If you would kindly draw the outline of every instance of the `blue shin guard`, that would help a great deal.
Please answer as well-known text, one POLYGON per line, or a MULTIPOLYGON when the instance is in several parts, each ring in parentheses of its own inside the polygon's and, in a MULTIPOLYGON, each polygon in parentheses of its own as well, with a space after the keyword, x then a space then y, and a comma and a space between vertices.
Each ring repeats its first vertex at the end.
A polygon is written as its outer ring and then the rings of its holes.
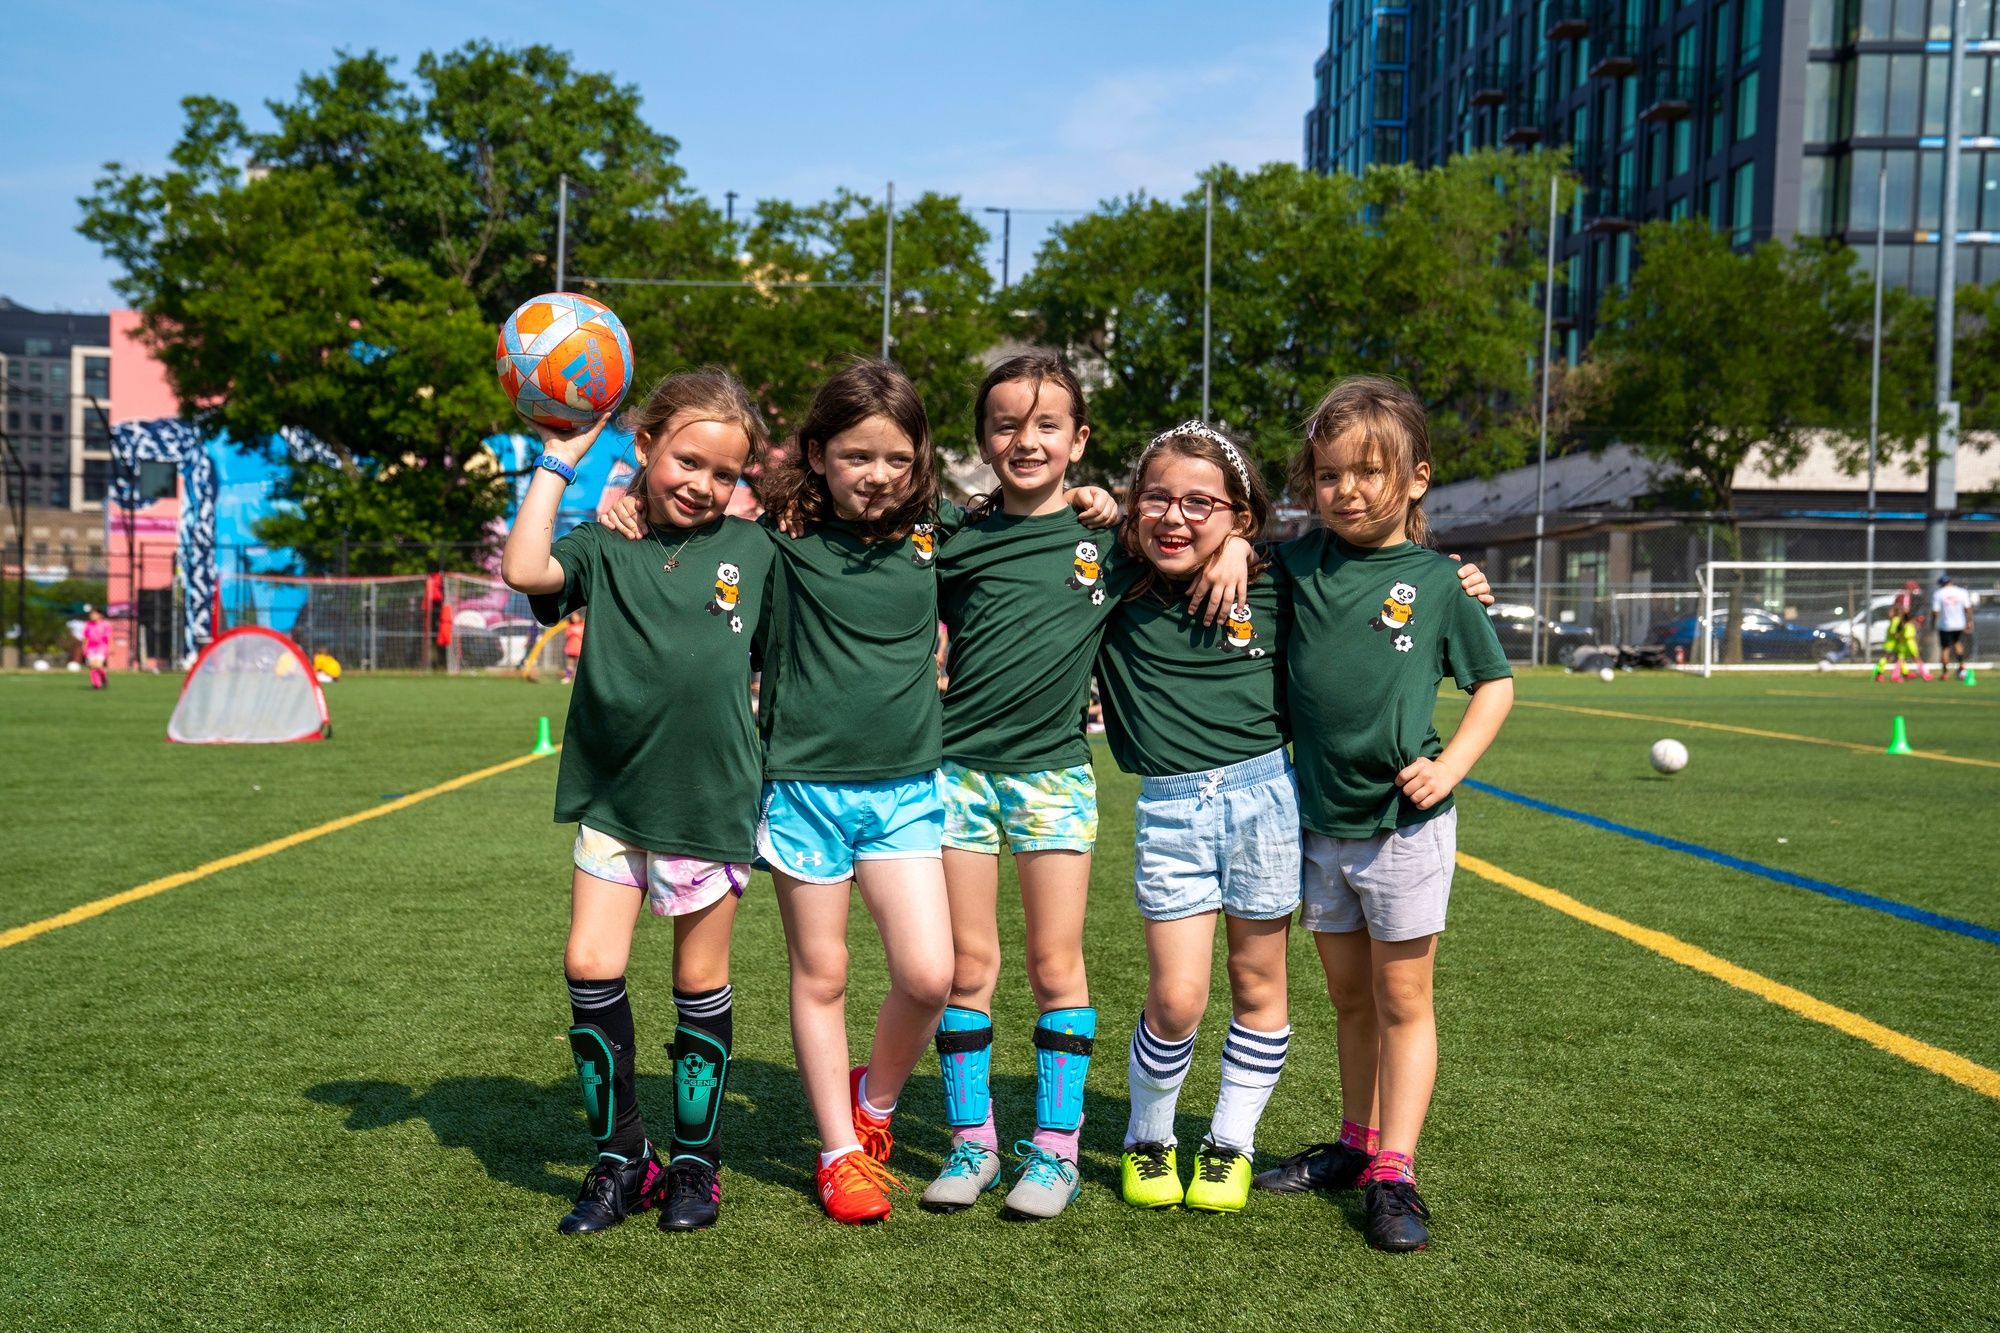
POLYGON ((1085 1081, 1094 1044, 1097 1014, 1093 1007, 1051 1010, 1040 1016, 1034 1034, 1037 1069, 1036 1092, 1037 1128, 1072 1133, 1079 1128, 1082 1113, 1085 1081))
POLYGON ((993 1031, 990 1015, 948 1005, 941 1018, 936 1039, 946 1098, 947 1122, 957 1130, 983 1125, 990 1114, 990 1060, 993 1031))

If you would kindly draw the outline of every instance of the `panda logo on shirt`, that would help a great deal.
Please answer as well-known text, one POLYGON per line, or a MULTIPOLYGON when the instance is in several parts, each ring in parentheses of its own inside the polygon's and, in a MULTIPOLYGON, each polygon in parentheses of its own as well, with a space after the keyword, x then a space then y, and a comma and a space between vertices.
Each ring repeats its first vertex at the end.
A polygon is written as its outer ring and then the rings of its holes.
POLYGON ((923 566, 931 565, 935 559, 936 543, 935 525, 928 523, 917 523, 910 534, 913 547, 912 558, 914 563, 923 566))
POLYGON ((714 586, 714 594, 706 609, 710 615, 725 615, 729 617, 729 626, 733 632, 741 633, 741 619, 736 613, 739 604, 741 571, 736 564, 721 561, 718 565, 714 586))
POLYGON ((1071 574, 1064 584, 1069 588, 1079 590, 1095 588, 1100 579, 1102 571, 1099 548, 1094 541, 1084 540, 1075 545, 1071 574))
POLYGON ((1231 605, 1223 627, 1222 650, 1226 652, 1242 652, 1251 657, 1264 657, 1264 648, 1252 646, 1259 637, 1255 629, 1250 606, 1246 603, 1231 605))
POLYGON ((1413 605, 1418 589, 1413 585, 1399 581, 1394 584, 1382 604, 1382 609, 1371 622, 1371 629, 1378 631, 1394 631, 1399 639, 1406 637, 1404 633, 1413 623, 1413 605))

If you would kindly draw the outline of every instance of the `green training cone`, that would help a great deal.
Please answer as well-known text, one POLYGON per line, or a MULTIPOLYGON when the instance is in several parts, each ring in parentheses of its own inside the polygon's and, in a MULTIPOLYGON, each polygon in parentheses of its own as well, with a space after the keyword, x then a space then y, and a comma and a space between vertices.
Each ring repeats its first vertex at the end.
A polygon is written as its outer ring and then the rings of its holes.
POLYGON ((1976 685, 1976 678, 1974 669, 1972 665, 1968 663, 1964 668, 1962 675, 1962 685, 1969 687, 1976 685))
POLYGON ((1893 718, 1892 736, 1886 751, 1888 755, 1907 755, 1915 753, 1908 741, 1904 716, 1898 715, 1893 718))
MULTIPOLYGON (((551 742, 549 718, 546 715, 539 717, 536 743, 531 753, 536 756, 554 754, 554 748, 551 742)), ((1898 725, 1900 737, 1901 718, 1898 718, 1898 725)))

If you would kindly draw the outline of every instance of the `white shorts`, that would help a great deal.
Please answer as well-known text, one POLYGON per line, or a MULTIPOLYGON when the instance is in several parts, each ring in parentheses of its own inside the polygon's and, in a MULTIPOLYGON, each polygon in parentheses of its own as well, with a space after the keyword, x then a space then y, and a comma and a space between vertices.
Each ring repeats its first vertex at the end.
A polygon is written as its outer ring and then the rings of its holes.
POLYGON ((1455 857, 1456 807, 1424 822, 1361 839, 1337 839, 1308 830, 1303 833, 1301 925, 1318 933, 1348 933, 1366 928, 1373 939, 1388 942, 1408 941, 1440 933, 1444 928, 1455 857))

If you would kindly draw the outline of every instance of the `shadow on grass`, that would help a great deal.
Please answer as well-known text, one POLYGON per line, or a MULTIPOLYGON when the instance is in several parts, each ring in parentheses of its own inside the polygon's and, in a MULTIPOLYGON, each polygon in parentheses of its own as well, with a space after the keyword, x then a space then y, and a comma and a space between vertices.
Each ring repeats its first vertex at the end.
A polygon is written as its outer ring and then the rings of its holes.
MULTIPOLYGON (((469 1150, 492 1180, 566 1200, 574 1195, 592 1154, 576 1087, 568 1078, 547 1085, 509 1076, 464 1075, 443 1078, 421 1091, 401 1083, 362 1079, 329 1081, 304 1090, 307 1100, 347 1112, 344 1127, 358 1133, 421 1119, 443 1148, 469 1150)), ((722 1135, 725 1170, 811 1195, 820 1144, 794 1067, 740 1057, 731 1061, 722 1135)), ((940 1167, 952 1133, 943 1115, 942 1081, 936 1073, 911 1077, 899 1102, 895 1167, 927 1181, 940 1167)), ((1081 1140, 1083 1180, 1117 1191, 1127 1101, 1094 1095, 1088 1101, 1081 1140)), ((1003 1150, 1033 1130, 1035 1082, 1031 1076, 995 1074, 991 1083, 1003 1150)), ((669 1136, 674 1092, 670 1075, 641 1076, 638 1080, 640 1106, 654 1112, 647 1128, 657 1142, 669 1136)))

